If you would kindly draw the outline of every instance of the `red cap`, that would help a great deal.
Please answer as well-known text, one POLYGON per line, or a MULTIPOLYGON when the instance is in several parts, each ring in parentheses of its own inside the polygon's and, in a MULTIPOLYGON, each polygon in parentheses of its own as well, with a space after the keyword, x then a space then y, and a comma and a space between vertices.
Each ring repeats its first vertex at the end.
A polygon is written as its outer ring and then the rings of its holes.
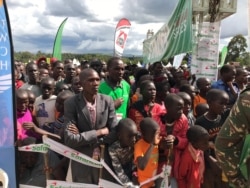
POLYGON ((53 57, 51 58, 50 59, 50 63, 53 63, 57 61, 57 58, 53 57))
POLYGON ((37 64, 42 61, 45 61, 46 63, 46 57, 42 57, 40 58, 36 61, 37 63, 37 64))

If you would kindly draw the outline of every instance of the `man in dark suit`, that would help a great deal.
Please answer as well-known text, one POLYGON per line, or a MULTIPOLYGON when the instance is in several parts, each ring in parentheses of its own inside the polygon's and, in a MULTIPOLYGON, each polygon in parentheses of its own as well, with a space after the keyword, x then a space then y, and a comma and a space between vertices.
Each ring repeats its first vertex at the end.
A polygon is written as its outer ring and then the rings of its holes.
MULTIPOLYGON (((98 88, 100 83, 100 79, 98 74, 95 70, 91 69, 84 69, 80 74, 80 82, 83 88, 82 92, 67 100, 64 104, 64 121, 65 126, 64 139, 66 145, 86 155, 95 159, 100 159, 100 140, 107 145, 113 143, 116 139, 115 133, 114 129, 117 123, 115 112, 114 103, 111 97, 104 95, 98 93, 98 88), (75 134, 70 131, 72 124, 75 124, 79 131, 79 134, 75 134)), ((74 161, 72 161, 71 166, 72 174, 72 178, 74 182, 78 182, 94 184, 98 184, 99 178, 99 169, 84 165, 74 161)), ((108 158, 107 152, 105 152, 104 159, 107 160, 108 158)), ((105 179, 105 171, 103 175, 105 179)))

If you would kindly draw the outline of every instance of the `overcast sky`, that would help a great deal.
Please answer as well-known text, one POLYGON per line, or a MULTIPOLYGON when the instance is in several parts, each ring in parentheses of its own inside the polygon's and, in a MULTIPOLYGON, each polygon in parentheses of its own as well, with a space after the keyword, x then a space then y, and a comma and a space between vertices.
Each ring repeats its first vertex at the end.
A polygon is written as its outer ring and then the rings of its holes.
MULTIPOLYGON (((39 51, 52 53, 54 39, 58 28, 61 22, 67 17, 69 18, 64 27, 63 33, 62 48, 62 52, 79 53, 106 53, 111 54, 113 51, 114 34, 116 25, 119 19, 125 17, 131 21, 131 27, 124 53, 124 54, 142 55, 142 42, 145 38, 148 29, 153 29, 156 33, 164 23, 167 22, 175 7, 178 1, 176 0, 23 0, 19 1, 15 0, 7 0, 8 8, 12 31, 14 47, 14 51, 26 51, 35 52, 39 51)), ((221 30, 221 37, 220 46, 227 45, 231 37, 237 34, 247 35, 247 0, 238 0, 237 13, 229 17, 222 21, 221 30)))

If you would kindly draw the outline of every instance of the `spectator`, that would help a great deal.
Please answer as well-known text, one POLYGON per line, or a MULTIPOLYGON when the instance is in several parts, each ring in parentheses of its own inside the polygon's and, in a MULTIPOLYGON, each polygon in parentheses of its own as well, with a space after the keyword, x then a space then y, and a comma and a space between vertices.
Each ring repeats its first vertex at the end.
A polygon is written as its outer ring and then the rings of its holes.
POLYGON ((210 90, 211 86, 211 82, 208 78, 202 77, 197 79, 196 83, 199 93, 194 96, 193 106, 194 112, 195 117, 196 115, 196 106, 199 104, 207 103, 206 98, 207 92, 210 90))
POLYGON ((28 63, 26 67, 27 71, 28 79, 29 81, 21 86, 20 89, 27 89, 32 91, 35 95, 37 97, 41 95, 41 90, 39 86, 37 85, 38 81, 38 75, 39 77, 38 73, 39 74, 37 65, 34 63, 28 63))
MULTIPOLYGON (((108 146, 108 144, 112 144, 116 139, 114 129, 117 123, 116 118, 113 100, 109 96, 100 94, 98 93, 98 89, 100 82, 100 78, 97 72, 92 69, 84 69, 80 75, 80 81, 83 88, 82 92, 69 99, 65 101, 64 106, 64 123, 65 127, 64 136, 64 140, 66 145, 88 156, 96 159, 100 158, 100 150, 99 143, 102 142, 108 146), (70 132, 69 128, 72 124, 76 125, 77 129, 79 130, 79 134, 74 134, 70 132)), ((98 184, 99 180, 99 170, 93 167, 87 166, 74 161, 72 161, 71 167, 72 173, 72 177, 74 182, 78 182, 94 184, 98 184)), ((108 154, 106 149, 104 158, 107 163, 108 161, 108 154)), ((107 178, 107 172, 103 171, 103 179, 107 178)))
POLYGON ((132 176, 134 169, 135 171, 135 166, 133 165, 133 161, 134 145, 136 141, 137 132, 137 128, 135 124, 131 119, 127 118, 120 120, 117 126, 117 131, 118 141, 114 142, 109 148, 109 153, 111 157, 112 161, 112 165, 114 169, 115 172, 121 181, 122 183, 127 184, 131 182, 132 182, 132 176))
POLYGON ((99 89, 99 93, 105 94, 111 96, 114 101, 114 103, 118 120, 127 117, 127 112, 129 103, 130 95, 130 86, 124 79, 123 81, 124 68, 124 64, 122 60, 118 57, 114 57, 110 59, 109 60, 107 64, 107 68, 109 75, 107 80, 101 83, 99 89))
POLYGON ((249 159, 249 147, 245 148, 245 144, 250 144, 244 141, 248 141, 250 120, 249 118, 250 94, 250 90, 248 89, 240 94, 239 98, 236 103, 231 110, 231 112, 221 128, 216 139, 215 144, 215 150, 216 154, 219 164, 227 177, 231 186, 237 188, 244 188, 249 187, 249 177, 243 175, 243 171, 241 171, 241 164, 240 159, 247 167, 247 172, 249 175, 249 160, 242 160, 243 159, 249 159))
POLYGON ((237 68, 236 71, 235 79, 235 83, 237 86, 239 90, 239 91, 243 91, 245 89, 248 82, 248 78, 247 80, 248 75, 248 71, 246 69, 242 68, 237 68))
MULTIPOLYGON (((159 153, 158 152, 158 146, 160 142, 161 137, 160 136, 160 128, 158 124, 151 118, 147 117, 141 121, 140 126, 142 137, 135 145, 134 154, 134 161, 137 167, 138 180, 140 184, 144 181, 150 178, 151 178, 157 174, 158 158, 159 153)), ((152 182, 150 182, 140 187, 144 188, 148 188, 152 187, 156 183, 152 182)))
POLYGON ((209 135, 206 129, 203 128, 199 126, 194 126, 190 128, 189 128, 187 132, 187 138, 189 142, 181 157, 181 160, 179 168, 179 173, 180 175, 178 181, 178 188, 200 188, 203 181, 203 175, 205 168, 204 158, 203 151, 208 150, 209 135))
POLYGON ((50 123, 54 122, 55 120, 55 115, 56 111, 55 110, 55 105, 56 97, 57 96, 53 95, 55 86, 54 79, 49 77, 48 78, 44 78, 41 82, 41 85, 42 95, 36 98, 34 105, 34 115, 36 118, 39 127, 42 128, 50 123))
POLYGON ((227 92, 228 96, 229 96, 229 100, 228 107, 232 107, 232 106, 235 102, 237 98, 239 93, 239 89, 233 82, 235 78, 236 72, 236 70, 234 66, 229 65, 225 65, 221 67, 220 72, 220 76, 221 78, 217 81, 212 84, 211 88, 215 89, 219 89, 224 91, 227 92))

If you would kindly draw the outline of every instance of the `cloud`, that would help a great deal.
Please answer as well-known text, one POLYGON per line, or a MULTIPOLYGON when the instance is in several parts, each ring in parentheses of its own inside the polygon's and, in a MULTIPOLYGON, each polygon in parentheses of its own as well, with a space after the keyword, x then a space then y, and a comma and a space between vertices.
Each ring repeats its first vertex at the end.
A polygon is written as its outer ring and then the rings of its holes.
POLYGON ((134 22, 139 24, 152 23, 162 23, 166 22, 168 18, 172 13, 178 1, 174 1, 158 0, 157 1, 153 0, 146 0, 148 1, 142 0, 126 0, 121 3, 122 8, 119 16, 115 17, 118 21, 120 17, 125 17, 129 19, 134 21, 134 22))
POLYGON ((222 20, 221 27, 221 38, 226 38, 234 36, 238 34, 247 35, 248 18, 249 19, 250 19, 247 13, 247 0, 238 0, 237 3, 237 12, 234 14, 222 20))
MULTIPOLYGON (((62 51, 72 53, 105 53, 112 54, 115 29, 118 20, 124 17, 128 18, 131 23, 131 27, 124 52, 126 54, 142 55, 142 42, 146 37, 147 29, 152 29, 155 33, 161 28, 163 24, 167 22, 174 10, 178 2, 177 0, 122 0, 72 0, 68 1, 54 0, 35 1, 25 0, 20 1, 12 0, 8 0, 7 2, 12 31, 14 47, 15 51, 26 51, 35 52, 39 51, 51 53, 52 51, 54 40, 57 30, 62 21, 68 16, 68 19, 63 30, 62 51)), ((238 0, 238 12, 222 21, 221 28, 221 46, 227 44, 230 37, 240 33, 246 36, 247 30, 247 0, 238 0)))
POLYGON ((45 9, 44 14, 49 16, 52 15, 56 17, 72 17, 89 18, 94 17, 94 14, 90 12, 86 4, 86 1, 73 0, 67 1, 55 0, 51 1, 47 0, 45 9))

